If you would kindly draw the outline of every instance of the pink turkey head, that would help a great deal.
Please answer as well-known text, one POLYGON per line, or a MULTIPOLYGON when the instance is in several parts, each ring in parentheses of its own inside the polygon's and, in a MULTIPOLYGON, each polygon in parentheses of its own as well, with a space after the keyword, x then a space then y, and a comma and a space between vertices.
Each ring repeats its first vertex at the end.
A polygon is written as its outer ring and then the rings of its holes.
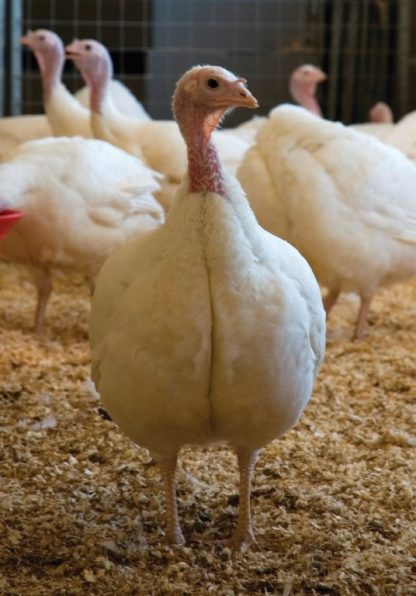
POLYGON ((382 102, 378 102, 371 108, 369 112, 369 116, 370 122, 375 123, 393 123, 394 120, 392 111, 390 107, 386 103, 382 102))
POLYGON ((54 32, 44 29, 39 29, 35 31, 28 30, 25 36, 21 36, 20 43, 30 48, 34 53, 38 63, 41 73, 45 100, 47 100, 53 88, 60 80, 64 62, 64 49, 62 41, 54 32))
POLYGON ((109 53, 105 46, 95 40, 91 39, 75 40, 66 47, 65 52, 67 57, 75 62, 90 90, 91 98, 91 109, 95 111, 99 112, 105 89, 113 74, 113 70, 111 58, 109 53))
POLYGON ((296 102, 317 115, 322 116, 321 110, 315 96, 317 85, 327 78, 325 73, 318 67, 309 64, 305 64, 295 69, 290 77, 289 86, 290 93, 296 102))

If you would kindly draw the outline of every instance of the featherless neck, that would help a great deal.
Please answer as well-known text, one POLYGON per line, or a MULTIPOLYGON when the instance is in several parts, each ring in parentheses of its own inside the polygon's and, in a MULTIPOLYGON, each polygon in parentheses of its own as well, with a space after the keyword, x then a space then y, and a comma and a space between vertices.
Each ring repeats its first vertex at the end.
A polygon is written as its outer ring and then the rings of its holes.
POLYGON ((107 85, 99 84, 87 80, 87 83, 90 90, 90 107, 91 111, 101 114, 103 105, 104 105, 106 93, 106 89, 107 85))
POLYGON ((94 68, 82 74, 84 77, 90 90, 90 106, 91 110, 99 114, 101 114, 107 95, 109 83, 112 77, 112 66, 110 58, 102 61, 94 68))
POLYGON ((303 84, 300 86, 298 82, 294 81, 290 81, 290 91, 294 99, 302 106, 306 109, 315 114, 322 117, 321 109, 317 101, 315 96, 316 92, 316 83, 312 83, 308 85, 303 84))
POLYGON ((221 163, 215 146, 212 139, 212 134, 216 127, 222 116, 222 112, 205 114, 196 109, 188 111, 185 121, 180 122, 181 130, 186 142, 188 151, 188 164, 189 192, 211 191, 221 195, 224 194, 224 187, 221 163))
POLYGON ((322 112, 319 104, 316 99, 314 95, 306 95, 302 97, 302 101, 300 101, 301 105, 312 113, 320 117, 322 117, 322 112))
POLYGON ((52 92, 60 82, 65 58, 63 48, 53 48, 46 53, 38 54, 37 58, 41 74, 43 94, 44 101, 47 102, 51 99, 52 92))

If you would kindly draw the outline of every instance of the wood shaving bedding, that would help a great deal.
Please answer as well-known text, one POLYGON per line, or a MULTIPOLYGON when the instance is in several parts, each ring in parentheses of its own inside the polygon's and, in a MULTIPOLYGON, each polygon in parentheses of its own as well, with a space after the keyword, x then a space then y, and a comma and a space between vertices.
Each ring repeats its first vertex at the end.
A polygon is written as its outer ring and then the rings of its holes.
POLYGON ((14 595, 206 595, 236 596, 241 594, 318 595, 416 595, 416 517, 414 503, 416 471, 416 282, 382 290, 375 298, 365 339, 359 343, 350 341, 358 305, 350 296, 343 297, 330 322, 326 357, 311 401, 298 427, 263 450, 257 465, 252 496, 256 545, 245 554, 231 552, 227 542, 236 522, 238 500, 236 460, 227 446, 182 450, 178 482, 179 510, 187 543, 185 547, 168 546, 163 542, 164 502, 160 476, 147 451, 134 445, 118 431, 85 385, 89 373, 88 322, 90 297, 88 285, 78 276, 59 277, 48 309, 45 335, 38 339, 30 332, 35 303, 34 288, 20 269, 1 263, 0 272, 0 594, 14 595))

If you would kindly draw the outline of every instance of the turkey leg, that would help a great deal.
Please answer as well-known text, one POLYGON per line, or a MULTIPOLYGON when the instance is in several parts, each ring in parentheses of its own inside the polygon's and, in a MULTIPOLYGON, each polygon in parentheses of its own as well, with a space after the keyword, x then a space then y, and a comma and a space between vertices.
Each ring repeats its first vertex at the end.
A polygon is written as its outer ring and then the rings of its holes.
POLYGON ((36 334, 40 334, 43 329, 45 318, 46 309, 47 303, 49 299, 52 288, 52 283, 49 272, 45 270, 42 270, 37 277, 36 281, 37 291, 37 304, 36 308, 35 317, 34 330, 36 334))
POLYGON ((169 542, 177 544, 184 544, 185 540, 180 527, 178 516, 176 490, 176 482, 175 478, 177 463, 177 453, 175 456, 171 458, 158 461, 158 464, 161 470, 164 482, 166 499, 166 535, 169 542))
POLYGON ((255 540, 252 527, 250 505, 251 483, 253 473, 257 457, 257 451, 241 448, 237 450, 238 463, 240 474, 239 516, 238 523, 232 539, 233 545, 236 549, 246 550, 255 540))

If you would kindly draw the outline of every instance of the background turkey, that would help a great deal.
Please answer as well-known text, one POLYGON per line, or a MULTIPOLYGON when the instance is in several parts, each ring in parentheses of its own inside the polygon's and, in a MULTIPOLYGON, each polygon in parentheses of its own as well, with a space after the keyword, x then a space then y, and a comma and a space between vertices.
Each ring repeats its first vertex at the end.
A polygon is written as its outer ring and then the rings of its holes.
MULTIPOLYGON (((0 180, 0 229, 10 207, 21 217, 2 239, 5 247, 15 241, 27 258, 0 261, 0 435, 1 439, 0 538, 1 594, 220 594, 338 595, 415 593, 414 547, 416 540, 413 479, 416 475, 415 395, 416 283, 414 276, 414 151, 413 114, 416 107, 416 4, 410 0, 188 0, 0 1, 0 171, 14 171, 0 180), (104 52, 88 76, 108 83, 119 113, 107 139, 54 138, 44 111, 42 76, 33 51, 19 43, 22 36, 42 29, 53 33, 66 45, 93 43, 104 52), (171 114, 176 83, 187 70, 213 63, 245 80, 260 106, 255 110, 230 109, 214 135, 222 171, 223 194, 191 193, 180 183, 188 168, 188 149, 171 114), (308 396, 306 363, 314 363, 312 320, 304 306, 312 289, 301 283, 302 258, 262 266, 275 247, 305 259, 317 275, 328 312, 326 353, 310 400, 295 428, 267 444, 267 431, 274 423, 271 374, 288 381, 281 395, 287 395, 293 368, 281 357, 297 353, 296 376, 308 396), (204 425, 192 407, 209 403, 218 386, 231 415, 209 408, 210 441, 219 428, 241 429, 233 449, 222 443, 184 445, 180 450, 176 475, 177 515, 186 545, 167 544, 166 536, 181 538, 174 523, 173 458, 161 470, 160 451, 176 437, 177 447, 204 425), (311 65, 327 75, 315 88, 321 119, 303 111, 289 90, 291 74, 311 65), (33 271, 43 272, 46 253, 53 262, 47 270, 54 282, 41 335, 32 332, 37 290, 31 279, 33 271), (141 189, 137 202, 146 208, 137 220, 152 227, 125 242, 124 225, 134 217, 134 182, 124 176, 126 163, 140 170, 151 186, 141 189), (105 285, 94 298, 94 375, 104 400, 92 387, 89 337, 93 285, 87 268, 102 262, 105 285), (253 453, 240 453, 241 493, 235 447, 254 447, 252 431, 265 439, 247 497, 253 453), (232 177, 244 165, 250 208, 232 177), (241 553, 234 546, 249 544, 248 504, 256 541, 241 553), (144 435, 158 439, 152 455, 125 435, 147 445, 144 435), (215 371, 208 388, 197 372, 215 371), (194 372, 199 393, 184 389, 194 372), (201 286, 201 274, 209 266, 210 287, 201 286), (242 216, 247 225, 237 239, 234 232, 242 216), (269 327, 264 321, 275 313, 280 325, 269 327), (167 529, 165 483, 171 514, 167 529), (177 433, 177 421, 184 420, 184 433, 177 433), (236 527, 245 530, 230 543, 236 527), (256 250, 269 238, 269 250, 256 250), (225 244, 220 230, 234 239, 225 244), (101 147, 108 157, 101 164, 101 147)), ((64 60, 59 82, 89 110, 90 92, 73 60, 64 60)), ((193 171, 207 172, 191 140, 193 171)))

